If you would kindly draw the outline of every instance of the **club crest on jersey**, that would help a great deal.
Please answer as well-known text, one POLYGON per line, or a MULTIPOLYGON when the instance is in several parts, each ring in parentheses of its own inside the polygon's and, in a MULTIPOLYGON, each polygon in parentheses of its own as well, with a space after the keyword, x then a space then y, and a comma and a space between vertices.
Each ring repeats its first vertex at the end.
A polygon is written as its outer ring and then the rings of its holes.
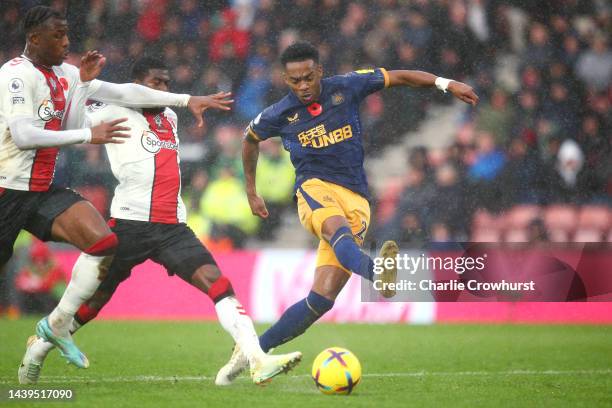
POLYGON ((170 141, 163 141, 159 139, 157 135, 153 132, 149 131, 143 131, 141 138, 141 143, 144 149, 148 152, 153 154, 157 154, 161 149, 168 149, 178 151, 178 144, 174 142, 170 141))
POLYGON ((101 102, 97 101, 92 101, 88 106, 88 110, 93 113, 94 112, 99 110, 107 106, 107 105, 101 102))
POLYGON ((344 95, 340 92, 339 92, 332 95, 332 105, 336 106, 343 103, 344 101, 344 95))
POLYGON ((154 121, 157 127, 160 128, 162 127, 162 118, 160 114, 159 114, 154 117, 154 121))
POLYGON ((41 120, 48 122, 55 118, 61 120, 63 119, 64 110, 55 110, 54 106, 52 101, 46 98, 41 104, 38 109, 38 115, 41 120))
POLYGON ((11 93, 19 93, 23 91, 24 89, 24 85, 23 81, 19 78, 14 78, 9 81, 8 88, 11 93))

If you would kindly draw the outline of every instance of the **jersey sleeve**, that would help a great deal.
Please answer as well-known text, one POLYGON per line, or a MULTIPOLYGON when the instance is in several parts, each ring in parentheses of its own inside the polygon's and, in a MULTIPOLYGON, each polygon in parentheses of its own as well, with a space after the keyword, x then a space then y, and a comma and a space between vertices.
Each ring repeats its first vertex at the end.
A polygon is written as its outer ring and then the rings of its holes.
POLYGON ((1 73, 0 78, 0 96, 4 99, 2 105, 5 108, 3 113, 7 121, 16 117, 28 117, 33 118, 35 114, 34 110, 36 90, 36 78, 24 70, 11 69, 1 73))
POLYGON ((249 124, 245 130, 245 137, 250 137, 258 141, 262 141, 275 136, 280 136, 280 129, 277 124, 276 115, 274 115, 272 107, 268 107, 255 118, 249 124))
POLYGON ((377 68, 375 69, 364 69, 351 72, 345 75, 347 86, 350 88, 354 95, 361 99, 373 93, 389 86, 389 77, 387 71, 383 68, 377 68))

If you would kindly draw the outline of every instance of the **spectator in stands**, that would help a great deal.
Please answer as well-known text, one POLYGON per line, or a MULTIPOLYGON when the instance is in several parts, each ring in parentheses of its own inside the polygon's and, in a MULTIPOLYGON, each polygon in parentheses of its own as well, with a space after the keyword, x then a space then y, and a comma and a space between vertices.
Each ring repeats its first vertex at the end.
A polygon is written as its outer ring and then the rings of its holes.
POLYGON ((258 218, 252 215, 244 190, 242 180, 236 177, 231 167, 225 166, 220 168, 217 177, 209 183, 202 197, 200 207, 202 212, 212 223, 211 239, 219 240, 227 237, 236 247, 242 247, 247 237, 257 232, 259 224, 258 218))
POLYGON ((232 55, 239 61, 245 60, 248 55, 250 36, 249 32, 238 28, 236 22, 237 14, 231 9, 225 9, 222 14, 222 25, 212 36, 210 41, 209 56, 212 62, 217 63, 228 58, 227 50, 231 50, 232 55))
POLYGON ((549 32, 545 25, 535 21, 529 29, 529 42, 523 55, 522 60, 531 65, 538 68, 544 68, 549 64, 554 56, 554 50, 549 39, 549 32))
POLYGON ((527 242, 531 244, 547 243, 550 242, 549 235, 544 222, 541 218, 536 218, 530 222, 527 228, 527 242))
POLYGON ((243 169, 240 155, 242 131, 237 126, 231 125, 221 125, 215 129, 214 142, 213 148, 215 153, 211 155, 214 161, 208 170, 212 180, 216 179, 223 170, 227 168, 231 170, 232 174, 242 180, 243 178, 243 169))
POLYGON ((381 229, 379 238, 401 240, 406 239, 410 241, 414 238, 418 242, 425 238, 428 228, 425 220, 429 220, 430 215, 429 212, 431 202, 434 196, 434 189, 431 183, 426 181, 424 170, 414 168, 410 170, 406 177, 406 186, 400 196, 400 201, 394 215, 387 224, 381 229))
POLYGON ((54 308, 66 287, 66 281, 64 272, 54 257, 46 244, 36 239, 32 244, 30 251, 30 260, 18 273, 15 279, 15 286, 18 292, 19 306, 21 312, 27 314, 45 314, 50 312, 54 308))
POLYGON ((448 230, 448 234, 454 237, 467 237, 468 222, 470 217, 470 212, 466 203, 466 195, 465 188, 460 181, 456 169, 450 164, 445 164, 436 169, 433 197, 429 206, 430 217, 432 221, 432 231, 434 231, 435 224, 442 224, 448 230))
POLYGON ((484 131, 478 131, 476 137, 476 149, 472 162, 469 166, 468 173, 468 181, 472 187, 472 191, 476 196, 478 205, 491 210, 496 210, 500 209, 501 204, 498 191, 500 187, 498 178, 505 164, 506 160, 505 153, 496 145, 494 137, 492 133, 484 131))
POLYGON ((606 37, 600 34, 593 37, 591 48, 580 55, 576 63, 576 72, 578 77, 588 86, 597 91, 604 91, 609 87, 612 80, 612 51, 609 50, 606 40, 606 37))
POLYGON ((420 248, 428 242, 429 236, 421 221, 421 217, 415 211, 406 211, 401 213, 401 216, 399 220, 399 232, 396 239, 399 244, 405 247, 414 248, 420 248))
POLYGON ((557 156, 557 160, 554 168, 548 168, 546 173, 547 179, 548 191, 546 203, 579 203, 581 204, 589 202, 592 191, 589 191, 591 174, 584 166, 584 154, 577 143, 571 139, 567 139, 561 145, 557 156))
POLYGON ((515 204, 539 204, 542 197, 543 184, 541 180, 542 170, 542 166, 536 149, 529 147, 523 138, 518 137, 511 140, 508 155, 508 159, 504 166, 499 178, 499 197, 505 209, 515 204))
POLYGON ((246 77, 238 90, 236 97, 236 109, 242 120, 246 122, 257 116, 266 106, 266 96, 270 86, 270 80, 268 74, 268 67, 263 59, 257 58, 250 61, 246 77))
POLYGON ((477 132, 476 141, 477 147, 475 161, 470 167, 468 175, 473 182, 493 182, 500 172, 504 165, 506 160, 504 153, 495 142, 495 138, 491 132, 483 131, 477 132))
POLYGON ((510 137, 513 123, 516 119, 514 113, 513 106, 509 104, 506 92, 500 88, 496 88, 491 95, 490 101, 479 108, 475 120, 477 129, 487 131, 495 135, 497 144, 501 146, 506 145, 510 137))
POLYGON ((295 178, 294 169, 288 155, 284 154, 281 144, 276 142, 261 144, 261 151, 262 154, 258 162, 257 173, 257 190, 259 195, 265 200, 269 215, 263 222, 261 227, 259 236, 263 239, 271 239, 281 222, 282 211, 292 202, 292 195, 295 178))

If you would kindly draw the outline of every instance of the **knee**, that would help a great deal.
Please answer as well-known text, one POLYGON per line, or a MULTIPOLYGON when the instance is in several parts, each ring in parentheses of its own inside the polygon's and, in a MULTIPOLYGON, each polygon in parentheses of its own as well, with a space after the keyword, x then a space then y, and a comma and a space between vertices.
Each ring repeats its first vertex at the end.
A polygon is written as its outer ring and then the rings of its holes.
POLYGON ((191 280, 193 284, 199 287, 204 287, 208 288, 217 280, 221 277, 221 273, 218 268, 214 265, 204 265, 199 268, 195 271, 191 277, 191 280))
POLYGON ((106 256, 113 255, 116 251, 119 242, 116 233, 111 232, 99 238, 95 243, 84 250, 83 252, 89 255, 96 256, 106 256))
POLYGON ((311 291, 308 295, 306 299, 307 304, 310 310, 317 315, 317 319, 333 308, 334 302, 335 301, 313 291, 311 291))

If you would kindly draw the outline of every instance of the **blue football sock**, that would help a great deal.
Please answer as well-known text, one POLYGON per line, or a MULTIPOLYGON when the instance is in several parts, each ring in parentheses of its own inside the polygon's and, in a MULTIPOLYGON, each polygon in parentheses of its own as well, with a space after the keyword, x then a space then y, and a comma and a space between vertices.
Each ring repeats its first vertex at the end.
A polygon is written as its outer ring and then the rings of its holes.
POLYGON ((302 334, 317 320, 325 313, 333 307, 334 301, 328 299, 316 293, 311 291, 307 297, 296 303, 287 309, 278 321, 264 333, 259 338, 261 349, 267 353, 270 349, 285 343, 302 334))
POLYGON ((351 230, 345 226, 338 229, 329 242, 332 247, 337 258, 341 265, 352 272, 357 274, 370 281, 374 281, 374 263, 372 259, 360 249, 354 239, 351 230))

